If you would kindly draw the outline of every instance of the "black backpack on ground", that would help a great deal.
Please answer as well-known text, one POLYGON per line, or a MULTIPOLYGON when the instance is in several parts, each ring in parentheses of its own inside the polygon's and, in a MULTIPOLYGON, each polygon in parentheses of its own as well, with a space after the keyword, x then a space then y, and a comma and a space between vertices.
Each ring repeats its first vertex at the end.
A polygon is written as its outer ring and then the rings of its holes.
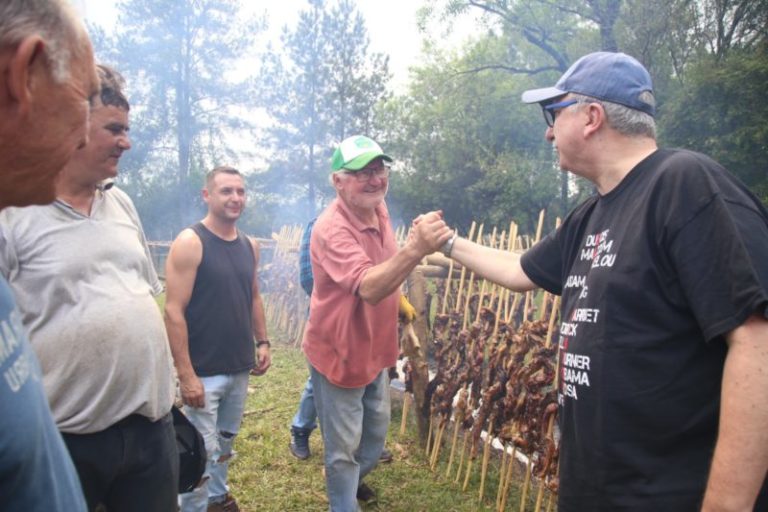
POLYGON ((192 491, 200 482, 205 470, 207 458, 203 437, 178 407, 172 406, 173 423, 175 430, 177 447, 179 455, 179 484, 178 489, 179 493, 186 493, 192 491))

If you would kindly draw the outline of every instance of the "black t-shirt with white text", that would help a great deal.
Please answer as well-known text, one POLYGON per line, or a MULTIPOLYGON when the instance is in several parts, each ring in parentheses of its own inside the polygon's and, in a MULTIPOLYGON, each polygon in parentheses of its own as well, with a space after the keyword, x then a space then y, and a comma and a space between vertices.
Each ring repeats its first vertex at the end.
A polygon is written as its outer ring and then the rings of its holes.
POLYGON ((723 337, 757 311, 768 317, 768 213, 758 199, 714 161, 701 154, 680 150, 658 150, 635 167, 616 188, 604 196, 595 195, 573 210, 561 227, 523 255, 523 270, 537 285, 562 296, 559 388, 561 443, 560 474, 560 512, 616 510, 691 511, 700 508, 717 433, 721 380, 727 347, 723 337))

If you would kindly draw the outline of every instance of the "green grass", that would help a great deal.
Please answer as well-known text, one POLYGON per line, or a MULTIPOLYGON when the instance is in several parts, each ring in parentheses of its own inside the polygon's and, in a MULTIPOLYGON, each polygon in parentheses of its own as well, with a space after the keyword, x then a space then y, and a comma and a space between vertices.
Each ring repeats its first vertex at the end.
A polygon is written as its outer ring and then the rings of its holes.
MULTIPOLYGON (((307 462, 295 459, 288 450, 290 424, 308 373, 305 360, 299 349, 274 343, 272 369, 263 377, 252 377, 243 425, 235 444, 237 455, 230 466, 230 488, 244 512, 289 511, 327 511, 322 459, 322 447, 319 431, 310 437, 312 456, 307 462)), ((450 447, 448 442, 441 452, 441 460, 435 472, 430 471, 424 452, 417 440, 415 418, 409 413, 408 429, 404 437, 399 435, 402 401, 393 393, 392 421, 387 446, 396 457, 392 463, 379 465, 365 481, 378 492, 378 504, 368 506, 364 510, 465 512, 474 511, 494 511, 498 479, 498 456, 493 456, 488 474, 484 502, 478 502, 480 456, 475 463, 475 469, 466 492, 445 475, 450 447)), ((520 500, 517 488, 511 490, 506 509, 519 511, 520 500)), ((522 479, 522 471, 518 470, 516 484, 522 479)), ((532 500, 525 510, 534 511, 532 500)), ((444 438, 450 438, 447 429, 444 438)))

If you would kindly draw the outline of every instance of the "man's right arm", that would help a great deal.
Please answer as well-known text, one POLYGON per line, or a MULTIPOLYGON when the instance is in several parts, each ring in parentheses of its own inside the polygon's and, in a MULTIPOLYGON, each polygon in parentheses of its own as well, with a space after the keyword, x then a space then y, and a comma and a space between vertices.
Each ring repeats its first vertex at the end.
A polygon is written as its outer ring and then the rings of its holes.
POLYGON ((457 238, 450 253, 451 258, 460 263, 479 276, 517 292, 529 291, 538 287, 527 275, 522 268, 519 254, 486 247, 462 238, 457 238))
POLYGON ((190 229, 185 229, 176 239, 171 246, 166 263, 166 298, 164 316, 171 349, 179 379, 182 399, 186 405, 199 408, 205 405, 203 384, 194 371, 189 354, 188 335, 188 328, 185 316, 185 312, 191 298, 197 271, 202 259, 202 243, 196 234, 190 229))

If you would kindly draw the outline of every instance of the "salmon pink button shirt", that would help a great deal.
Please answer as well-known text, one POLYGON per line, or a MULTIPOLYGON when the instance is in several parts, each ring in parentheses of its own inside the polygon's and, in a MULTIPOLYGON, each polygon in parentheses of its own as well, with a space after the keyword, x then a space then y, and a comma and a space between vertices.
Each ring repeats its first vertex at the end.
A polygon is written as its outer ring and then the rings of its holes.
POLYGON ((398 289, 374 306, 365 302, 356 293, 367 270, 393 257, 397 248, 387 209, 383 201, 375 210, 378 219, 379 229, 363 224, 338 197, 328 206, 315 223, 311 236, 310 251, 314 282, 314 287, 310 302, 310 313, 302 346, 311 365, 336 386, 348 388, 367 386, 384 369, 395 365, 399 352, 397 340, 398 289))

